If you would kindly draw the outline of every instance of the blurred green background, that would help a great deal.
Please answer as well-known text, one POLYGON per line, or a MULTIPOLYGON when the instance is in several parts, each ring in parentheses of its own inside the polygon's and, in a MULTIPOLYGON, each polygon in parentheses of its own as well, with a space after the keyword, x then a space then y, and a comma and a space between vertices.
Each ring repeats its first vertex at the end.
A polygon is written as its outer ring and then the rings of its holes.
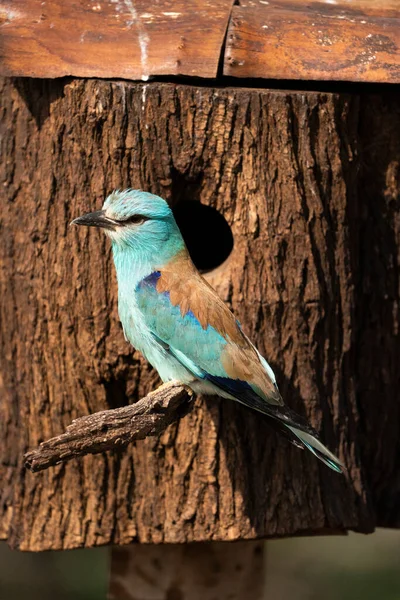
POLYGON ((267 563, 266 600, 359 600, 400 600, 400 531, 379 529, 372 535, 351 534, 339 537, 319 537, 278 540, 267 543, 267 563))
MULTIPOLYGON (((267 574, 265 586, 265 600, 354 600, 358 598, 365 600, 400 600, 400 531, 381 530, 371 535, 365 536, 356 534, 340 537, 312 537, 270 541, 266 543, 267 574)), ((12 551, 3 542, 0 546, 0 600, 94 600, 105 600, 106 596, 109 565, 109 549, 105 548, 61 552, 23 553, 12 551)))
POLYGON ((25 553, 10 550, 5 543, 0 543, 0 600, 106 600, 109 565, 109 549, 105 548, 87 549, 59 552, 25 553))

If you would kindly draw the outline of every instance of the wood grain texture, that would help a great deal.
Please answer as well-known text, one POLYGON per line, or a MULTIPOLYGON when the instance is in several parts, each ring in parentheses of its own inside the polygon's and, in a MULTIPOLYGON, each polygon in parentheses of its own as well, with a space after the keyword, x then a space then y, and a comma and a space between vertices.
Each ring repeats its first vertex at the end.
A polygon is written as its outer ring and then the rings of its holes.
POLYGON ((322 2, 303 5, 298 2, 255 2, 246 0, 233 8, 228 31, 226 49, 224 57, 224 74, 237 77, 252 78, 353 81, 400 83, 400 8, 382 7, 382 12, 372 3, 353 4, 340 2, 331 4, 322 2))
POLYGON ((380 97, 232 89, 95 81, 48 81, 20 80, 1 83, 1 172, 0 285, 1 467, 5 475, 0 506, 1 533, 24 551, 113 544, 231 540, 353 529, 370 532, 376 524, 398 525, 399 319, 399 94, 380 97), (38 474, 27 473, 22 464, 25 451, 62 432, 73 418, 136 401, 157 385, 159 379, 124 340, 117 314, 117 291, 109 244, 102 232, 67 227, 72 218, 99 207, 106 193, 130 185, 160 194, 172 203, 198 200, 221 211, 232 228, 236 244, 228 260, 206 277, 235 312, 245 331, 273 364, 285 402, 308 418, 349 469, 343 478, 276 436, 262 419, 234 402, 198 398, 194 410, 157 439, 148 438, 119 453, 86 457, 38 474))
POLYGON ((147 80, 150 75, 193 75, 201 77, 215 77, 223 41, 233 0, 214 0, 208 3, 197 0, 165 0, 150 3, 146 0, 94 0, 71 2, 60 0, 14 0, 5 2, 0 9, 0 72, 4 75, 39 77, 59 77, 70 75, 85 77, 112 77, 147 80))
MULTIPOLYGON (((307 11, 319 11, 324 14, 327 8, 327 4, 332 6, 334 11, 340 11, 341 14, 349 16, 356 15, 374 15, 386 18, 399 18, 399 4, 397 0, 308 0, 269 0, 267 4, 271 7, 283 7, 289 9, 299 9, 307 11)), ((237 4, 241 6, 251 5, 248 0, 242 0, 237 4)), ((263 4, 267 7, 266 0, 263 3, 258 0, 258 4, 263 4)), ((258 6, 255 0, 250 0, 254 2, 254 6, 258 6)))
POLYGON ((120 450, 134 441, 152 436, 159 436, 172 423, 185 415, 193 407, 190 403, 194 395, 191 389, 173 382, 164 384, 143 398, 131 405, 95 413, 75 419, 62 434, 42 442, 38 448, 29 451, 25 456, 25 466, 33 472, 37 472, 62 463, 90 454, 98 454, 103 452, 120 450))
POLYGON ((332 1, 274 0, 242 0, 239 6, 233 6, 233 0, 218 0, 207 2, 196 0, 171 2, 167 0, 149 3, 144 0, 92 0, 70 3, 59 0, 14 0, 0 6, 0 74, 10 76, 49 77, 76 76, 148 80, 152 76, 179 75, 214 78, 218 76, 218 63, 222 58, 224 75, 249 78, 308 79, 378 82, 400 82, 400 10, 397 0, 336 0, 332 1), (224 39, 229 23, 229 33, 225 49, 224 39))
POLYGON ((264 543, 256 542, 239 542, 232 544, 214 542, 210 543, 199 543, 188 545, 169 545, 157 546, 137 544, 122 548, 114 548, 112 552, 110 591, 109 596, 110 600, 241 600, 261 600, 265 597, 264 588, 264 543))

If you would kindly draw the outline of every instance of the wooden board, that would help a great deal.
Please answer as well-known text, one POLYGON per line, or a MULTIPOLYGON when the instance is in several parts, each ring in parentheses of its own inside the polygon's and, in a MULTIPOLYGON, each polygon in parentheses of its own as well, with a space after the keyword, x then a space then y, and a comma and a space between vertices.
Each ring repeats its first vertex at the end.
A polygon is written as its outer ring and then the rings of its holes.
POLYGON ((147 80, 150 75, 186 75, 215 78, 223 40, 233 0, 215 0, 211 3, 198 0, 184 0, 152 2, 145 0, 80 0, 73 2, 62 0, 14 0, 5 2, 0 8, 0 70, 3 75, 17 75, 33 77, 59 77, 69 75, 92 77, 139 79, 147 80))
POLYGON ((317 11, 324 14, 327 8, 335 11, 343 15, 359 15, 362 13, 364 15, 374 15, 387 18, 399 18, 400 8, 398 0, 262 0, 242 0, 236 4, 242 6, 258 6, 260 5, 273 7, 280 7, 288 9, 299 9, 303 11, 317 11))
POLYGON ((224 64, 224 74, 236 77, 254 78, 316 80, 338 80, 372 82, 400 82, 400 11, 390 7, 381 10, 375 3, 361 2, 358 7, 344 2, 301 4, 297 2, 278 1, 269 3, 259 0, 242 3, 238 6, 234 6, 229 26, 224 64))
MULTIPOLYGON (((3 159, 0 163, 0 375, 0 535, 25 551, 113 544, 231 540, 355 530, 371 531, 375 525, 400 526, 398 474, 400 406, 399 333, 400 325, 399 258, 400 234, 399 204, 400 110, 399 95, 305 93, 82 80, 18 80, 1 82, 0 137, 3 159), (273 366, 285 402, 310 419, 330 448, 338 453, 349 471, 339 477, 306 452, 302 452, 277 436, 259 416, 228 400, 198 399, 193 411, 158 438, 139 441, 123 452, 91 456, 34 475, 23 468, 24 452, 63 430, 76 417, 136 400, 159 383, 156 376, 125 340, 117 313, 117 288, 108 240, 100 230, 68 227, 72 218, 98 208, 111 190, 130 186, 150 190, 172 203, 198 201, 224 214, 235 239, 229 259, 206 277, 233 309, 244 329, 273 366)), ((202 224, 207 248, 219 236, 202 224)), ((198 234, 198 220, 189 226, 189 241, 198 234)))
POLYGON ((83 0, 72 2, 57 0, 12 0, 0 6, 0 73, 4 75, 39 77, 59 77, 69 75, 87 77, 120 78, 146 80, 152 76, 180 75, 217 78, 219 61, 223 60, 223 73, 228 76, 254 78, 343 80, 373 82, 400 82, 400 8, 396 0, 328 0, 324 1, 282 0, 245 0, 233 7, 233 0, 218 0, 206 2, 199 0, 156 1, 136 0, 83 0), (223 42, 229 24, 226 48, 223 42))

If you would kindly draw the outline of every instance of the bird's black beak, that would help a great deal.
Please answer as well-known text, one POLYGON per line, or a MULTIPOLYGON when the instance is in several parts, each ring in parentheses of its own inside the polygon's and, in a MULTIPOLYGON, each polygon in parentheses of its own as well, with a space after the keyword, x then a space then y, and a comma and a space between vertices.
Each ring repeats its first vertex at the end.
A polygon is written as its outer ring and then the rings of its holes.
POLYGON ((111 219, 106 216, 103 210, 92 212, 84 215, 73 220, 71 223, 72 224, 97 227, 115 231, 117 223, 111 219))

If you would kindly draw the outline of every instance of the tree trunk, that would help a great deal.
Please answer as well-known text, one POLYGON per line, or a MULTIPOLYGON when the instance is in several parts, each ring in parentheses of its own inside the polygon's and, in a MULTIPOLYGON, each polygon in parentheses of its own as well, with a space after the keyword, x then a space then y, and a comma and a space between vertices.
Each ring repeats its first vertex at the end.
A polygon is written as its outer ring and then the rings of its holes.
MULTIPOLYGON (((194 87, 181 85, 72 80, 46 81, 17 79, 3 82, 1 90, 2 153, 1 270, 1 473, 0 534, 14 546, 28 551, 112 544, 234 540, 351 529, 368 532, 377 524, 397 526, 400 518, 399 441, 399 231, 398 174, 400 134, 399 95, 384 96, 194 87), (259 416, 230 401, 198 398, 196 409, 157 438, 138 441, 125 451, 86 457, 38 474, 25 471, 22 456, 41 441, 62 432, 73 418, 138 400, 159 383, 156 375, 124 339, 117 315, 117 290, 108 241, 101 232, 67 227, 72 218, 100 207, 107 192, 128 186, 143 188, 165 197, 174 206, 199 201, 220 211, 231 228, 235 243, 229 258, 206 276, 224 300, 230 304, 246 332, 272 364, 286 403, 310 419, 330 448, 337 452, 348 468, 346 476, 337 475, 274 434, 259 416)), ((205 254, 220 242, 205 226, 201 239, 205 254)), ((199 221, 186 218, 185 226, 189 244, 196 235, 199 221)))
POLYGON ((241 600, 262 600, 264 596, 264 545, 261 541, 226 543, 221 542, 172 545, 142 545, 136 544, 126 547, 113 549, 111 567, 110 600, 241 600))

